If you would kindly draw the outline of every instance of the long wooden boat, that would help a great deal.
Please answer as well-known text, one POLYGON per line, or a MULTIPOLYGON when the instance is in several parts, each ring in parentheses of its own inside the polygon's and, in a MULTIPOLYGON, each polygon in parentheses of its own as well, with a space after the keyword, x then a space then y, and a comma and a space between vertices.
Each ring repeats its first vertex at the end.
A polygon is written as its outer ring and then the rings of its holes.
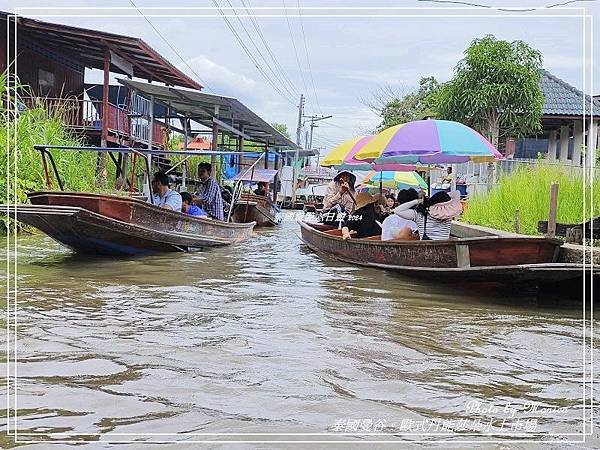
POLYGON ((34 192, 27 195, 32 204, 14 205, 2 205, 1 212, 38 229, 66 246, 83 253, 107 255, 136 255, 160 252, 192 251, 208 247, 222 246, 242 241, 248 238, 255 223, 234 224, 203 218, 194 217, 155 206, 135 198, 87 193, 57 192, 34 192))
MULTIPOLYGON (((468 282, 529 283, 538 285, 580 279, 584 276, 584 267, 580 264, 557 262, 562 241, 543 237, 509 237, 489 236, 473 238, 454 238, 438 241, 381 241, 379 236, 362 239, 342 240, 341 231, 328 226, 299 221, 302 241, 313 250, 345 262, 395 271, 407 275, 449 282, 468 282)), ((600 276, 600 267, 594 270, 594 277, 600 276)))
POLYGON ((266 197, 247 193, 242 193, 239 198, 235 203, 232 215, 232 221, 236 223, 243 223, 256 222, 256 226, 274 226, 280 224, 282 220, 280 209, 266 197))

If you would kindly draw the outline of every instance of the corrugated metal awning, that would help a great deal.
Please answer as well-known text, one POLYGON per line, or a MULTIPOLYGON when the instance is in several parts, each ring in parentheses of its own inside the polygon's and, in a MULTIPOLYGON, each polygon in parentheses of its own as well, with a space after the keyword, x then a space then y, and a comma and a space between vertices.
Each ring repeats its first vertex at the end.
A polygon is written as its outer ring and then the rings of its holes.
POLYGON ((221 122, 222 131, 228 131, 223 125, 242 131, 248 140, 260 143, 264 143, 270 146, 285 147, 292 149, 300 148, 299 146, 283 135, 272 126, 243 104, 236 98, 205 93, 195 90, 176 88, 123 79, 118 79, 120 83, 135 91, 139 95, 148 98, 153 97, 157 101, 170 106, 171 110, 186 116, 190 119, 211 129, 215 119, 221 122))

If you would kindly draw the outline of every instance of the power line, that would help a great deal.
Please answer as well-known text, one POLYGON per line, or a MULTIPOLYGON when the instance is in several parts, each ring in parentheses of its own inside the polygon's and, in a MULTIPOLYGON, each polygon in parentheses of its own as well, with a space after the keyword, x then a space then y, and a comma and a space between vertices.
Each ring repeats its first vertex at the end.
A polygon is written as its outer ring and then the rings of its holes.
POLYGON ((337 142, 331 139, 325 137, 321 135, 315 135, 314 138, 316 141, 330 145, 337 146, 341 142, 337 142))
POLYGON ((302 82, 304 88, 304 92, 308 93, 308 90, 304 74, 300 60, 295 42, 291 25, 287 11, 285 0, 282 1, 284 8, 284 12, 286 19, 294 52, 302 82))
POLYGON ((244 23, 239 16, 235 8, 232 4, 230 0, 226 0, 235 16, 252 45, 270 72, 274 75, 275 79, 292 99, 296 94, 289 89, 278 75, 273 69, 250 34, 244 23))
POLYGON ((258 22, 254 16, 249 10, 249 8, 244 0, 240 0, 249 16, 254 27, 268 53, 275 65, 275 67, 283 79, 293 91, 296 97, 299 95, 299 92, 295 86, 286 74, 278 60, 273 53, 270 47, 263 34, 258 22))
POLYGON ((254 56, 243 42, 241 38, 224 13, 220 6, 216 0, 212 0, 212 2, 215 6, 223 18, 228 27, 246 54, 254 65, 257 70, 273 88, 276 91, 288 102, 295 106, 296 106, 295 102, 288 97, 285 93, 278 88, 268 76, 260 66, 254 56))
POLYGON ((189 64, 181 55, 177 50, 164 36, 134 3, 133 0, 129 0, 132 5, 144 18, 148 23, 161 38, 171 49, 179 58, 190 70, 196 77, 198 81, 202 84, 205 90, 213 91, 208 85, 196 72, 189 64))
POLYGON ((300 4, 300 0, 297 0, 297 4, 301 28, 303 39, 304 47, 306 55, 307 65, 310 78, 315 101, 319 110, 319 112, 323 115, 318 99, 317 95, 311 66, 305 32, 304 29, 302 17, 300 4))
POLYGON ((325 121, 323 121, 323 125, 328 125, 337 128, 342 129, 353 132, 356 132, 361 127, 352 128, 343 126, 329 122, 325 121))

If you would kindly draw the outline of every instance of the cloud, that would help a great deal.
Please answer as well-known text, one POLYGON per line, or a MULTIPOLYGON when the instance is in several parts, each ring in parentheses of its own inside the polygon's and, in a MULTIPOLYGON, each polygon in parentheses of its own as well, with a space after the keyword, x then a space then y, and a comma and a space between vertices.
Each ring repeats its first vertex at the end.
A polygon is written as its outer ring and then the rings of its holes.
MULTIPOLYGON (((203 55, 199 55, 188 60, 189 65, 207 85, 204 89, 216 93, 227 96, 238 96, 243 93, 245 96, 256 88, 256 81, 242 74, 237 73, 226 67, 215 62, 203 55)), ((178 68, 194 78, 197 78, 185 64, 179 64, 178 68)))

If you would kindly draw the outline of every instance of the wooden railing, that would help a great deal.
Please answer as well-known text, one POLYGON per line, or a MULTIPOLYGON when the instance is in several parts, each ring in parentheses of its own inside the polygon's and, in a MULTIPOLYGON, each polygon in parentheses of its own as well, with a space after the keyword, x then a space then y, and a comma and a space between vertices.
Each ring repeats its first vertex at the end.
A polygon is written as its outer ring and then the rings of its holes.
MULTIPOLYGON (((79 130, 102 130, 103 115, 102 110, 103 105, 101 100, 87 100, 75 98, 24 97, 20 99, 29 108, 39 106, 43 107, 52 114, 56 114, 71 128, 79 130)), ((136 118, 134 113, 131 123, 128 109, 109 103, 106 117, 108 131, 126 137, 131 137, 139 142, 147 143, 149 136, 148 120, 136 118)), ((153 125, 153 145, 164 145, 166 141, 164 127, 156 122, 153 125)))

